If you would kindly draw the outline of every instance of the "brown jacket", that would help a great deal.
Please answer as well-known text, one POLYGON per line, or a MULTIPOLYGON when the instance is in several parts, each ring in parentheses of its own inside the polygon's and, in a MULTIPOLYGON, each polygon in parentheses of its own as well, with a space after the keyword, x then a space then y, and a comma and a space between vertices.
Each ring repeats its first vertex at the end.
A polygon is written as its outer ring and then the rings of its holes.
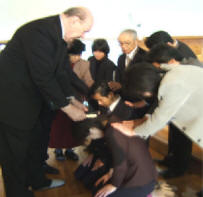
POLYGON ((88 61, 81 59, 74 65, 73 70, 82 81, 89 87, 91 87, 94 82, 94 81, 91 76, 90 71, 90 65, 89 61, 88 61))

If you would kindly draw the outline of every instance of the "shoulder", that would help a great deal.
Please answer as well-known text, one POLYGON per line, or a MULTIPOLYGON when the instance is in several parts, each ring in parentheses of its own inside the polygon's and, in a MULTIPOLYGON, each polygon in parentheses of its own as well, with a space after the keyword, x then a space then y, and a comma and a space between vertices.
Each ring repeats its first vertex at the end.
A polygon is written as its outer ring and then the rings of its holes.
POLYGON ((138 53, 140 54, 144 54, 144 56, 147 52, 147 51, 139 47, 138 48, 138 53))
POLYGON ((54 15, 56 16, 45 17, 47 18, 42 18, 31 21, 27 23, 20 27, 23 28, 38 28, 42 27, 40 28, 45 29, 44 27, 50 27, 54 28, 54 25, 57 24, 59 25, 60 23, 59 15, 54 15))
POLYGON ((81 59, 76 63, 75 67, 77 65, 79 65, 84 67, 88 67, 89 65, 89 61, 81 59))
POLYGON ((183 64, 172 69, 165 74, 161 82, 160 87, 165 87, 163 88, 167 90, 166 91, 170 89, 171 90, 167 92, 174 91, 178 91, 178 87, 179 88, 179 92, 181 87, 187 88, 189 92, 189 89, 195 84, 203 78, 203 69, 199 67, 191 65, 184 66, 183 64))
POLYGON ((115 63, 111 60, 108 58, 107 57, 106 61, 109 66, 114 67, 115 67, 115 63))
POLYGON ((18 29, 16 33, 21 34, 21 35, 26 37, 30 36, 33 39, 37 37, 43 37, 48 39, 51 38, 54 40, 58 38, 62 38, 62 33, 59 16, 57 15, 55 16, 53 16, 35 20, 23 25, 18 29))
POLYGON ((182 55, 187 58, 189 57, 198 58, 196 56, 190 47, 184 43, 178 40, 178 47, 177 48, 182 55))
POLYGON ((96 60, 94 56, 90 56, 88 59, 89 62, 95 62, 96 60))
POLYGON ((123 60, 121 59, 125 59, 126 55, 125 54, 121 54, 118 59, 118 61, 123 60))
POLYGON ((184 58, 181 62, 181 64, 186 65, 192 65, 196 66, 203 67, 203 63, 198 60, 197 58, 190 57, 188 58, 184 58))

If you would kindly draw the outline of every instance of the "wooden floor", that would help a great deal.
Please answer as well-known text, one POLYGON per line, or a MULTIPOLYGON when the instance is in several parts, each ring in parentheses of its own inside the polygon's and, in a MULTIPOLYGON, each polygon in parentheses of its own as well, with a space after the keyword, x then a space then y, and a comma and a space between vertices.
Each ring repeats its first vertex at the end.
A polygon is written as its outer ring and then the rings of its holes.
MULTIPOLYGON (((65 179, 66 183, 63 187, 44 191, 41 191, 35 192, 35 197, 91 197, 91 193, 84 188, 79 182, 74 179, 73 172, 74 171, 85 156, 84 154, 81 154, 82 147, 81 147, 76 150, 80 153, 80 161, 78 162, 70 161, 66 161, 60 162, 55 160, 53 152, 53 148, 49 150, 50 159, 48 161, 49 164, 59 169, 60 171, 60 175, 50 175, 47 177, 53 178, 65 179)), ((172 185, 176 186, 178 188, 177 193, 176 191, 178 197, 195 197, 195 192, 199 190, 203 186, 202 171, 202 163, 195 160, 193 160, 187 173, 182 177, 172 179, 168 181, 167 182, 172 185)), ((163 156, 156 151, 151 148, 150 147, 150 151, 151 153, 153 158, 162 158, 163 156)), ((0 197, 5 197, 5 195, 3 191, 2 181, 2 177, 0 175, 0 197)), ((161 180, 161 178, 158 179, 161 180)))

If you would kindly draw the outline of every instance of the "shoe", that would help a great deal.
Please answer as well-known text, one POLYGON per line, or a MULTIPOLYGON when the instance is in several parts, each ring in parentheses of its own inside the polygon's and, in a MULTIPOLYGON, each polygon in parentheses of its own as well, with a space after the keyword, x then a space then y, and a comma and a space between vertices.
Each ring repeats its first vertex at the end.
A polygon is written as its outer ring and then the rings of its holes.
POLYGON ((66 158, 64 154, 63 153, 62 149, 55 149, 55 152, 54 150, 56 160, 61 161, 67 160, 66 159, 66 158))
POLYGON ((171 164, 173 160, 171 156, 166 156, 163 160, 155 159, 154 160, 155 162, 162 166, 164 166, 169 167, 171 164))
POLYGON ((175 191, 177 191, 177 188, 175 186, 167 184, 166 182, 160 181, 159 180, 155 186, 151 194, 146 197, 173 197, 177 196, 175 195, 175 191))
POLYGON ((168 160, 162 159, 164 160, 160 160, 156 159, 158 160, 154 160, 155 162, 162 166, 170 167, 169 166, 170 164, 168 160))
POLYGON ((45 173, 52 174, 59 174, 59 170, 58 169, 53 167, 49 165, 45 162, 43 165, 43 170, 44 168, 45 173))
POLYGON ((50 185, 48 186, 43 187, 36 189, 39 191, 44 190, 51 189, 63 186, 65 183, 65 181, 60 179, 52 179, 50 185))
POLYGON ((199 197, 203 197, 203 188, 202 190, 196 193, 196 196, 199 197))
POLYGON ((79 159, 78 155, 71 149, 67 149, 65 152, 65 154, 66 158, 74 161, 78 161, 79 159))
POLYGON ((184 172, 180 172, 178 171, 176 172, 172 170, 168 169, 169 170, 164 170, 159 172, 159 175, 166 179, 174 178, 179 177, 184 175, 184 172))

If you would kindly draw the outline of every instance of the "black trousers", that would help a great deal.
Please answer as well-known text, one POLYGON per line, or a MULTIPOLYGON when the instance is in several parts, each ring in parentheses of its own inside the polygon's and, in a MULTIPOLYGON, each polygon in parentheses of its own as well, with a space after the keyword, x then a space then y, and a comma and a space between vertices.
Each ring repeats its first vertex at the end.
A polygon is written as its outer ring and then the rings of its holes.
POLYGON ((49 106, 45 104, 44 105, 40 114, 40 122, 43 130, 41 134, 41 138, 42 142, 41 147, 41 152, 42 164, 44 164, 49 157, 48 153, 48 149, 50 137, 51 127, 53 121, 56 115, 56 111, 51 110, 49 106))
POLYGON ((168 155, 170 159, 170 164, 169 168, 170 168, 175 171, 181 172, 185 172, 188 168, 190 163, 192 152, 192 141, 181 131, 174 125, 173 124, 169 124, 169 129, 168 144, 169 142, 168 149, 168 155))
POLYGON ((74 173, 76 179, 81 181, 85 186, 87 188, 93 191, 93 194, 96 190, 94 189, 96 189, 94 185, 98 179, 102 177, 102 176, 108 172, 109 168, 109 166, 108 165, 104 163, 104 165, 98 169, 94 171, 91 171, 95 163, 97 158, 93 158, 93 160, 90 166, 91 167, 85 166, 82 165, 82 164, 78 167, 74 173))
POLYGON ((27 188, 30 186, 35 189, 45 186, 47 186, 50 184, 50 180, 46 178, 43 170, 41 164, 42 156, 41 152, 42 148, 42 142, 41 140, 42 128, 39 120, 35 126, 32 130, 20 130, 9 126, 3 123, 0 123, 0 163, 2 167, 2 173, 4 181, 6 196, 9 197, 33 197, 33 193, 27 188))

